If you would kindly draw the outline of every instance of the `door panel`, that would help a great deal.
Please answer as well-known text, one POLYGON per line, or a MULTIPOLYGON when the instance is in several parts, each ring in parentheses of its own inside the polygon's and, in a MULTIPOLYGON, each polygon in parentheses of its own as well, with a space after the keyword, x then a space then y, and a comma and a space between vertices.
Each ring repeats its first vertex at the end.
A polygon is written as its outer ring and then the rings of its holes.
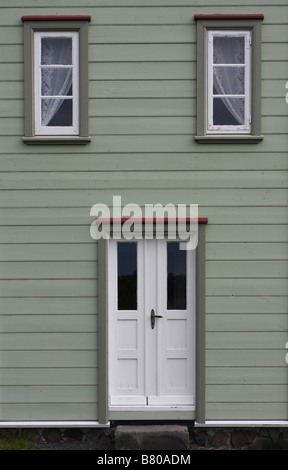
POLYGON ((194 348, 195 340, 194 336, 195 332, 194 324, 195 310, 195 251, 180 250, 180 243, 162 240, 157 242, 157 259, 158 281, 157 285, 158 301, 158 313, 164 317, 159 320, 156 336, 158 351, 157 380, 158 384, 156 396, 149 397, 149 403, 168 405, 194 405, 194 361, 195 353, 194 348))
POLYGON ((144 329, 144 293, 138 289, 143 283, 143 270, 141 266, 143 255, 143 247, 136 242, 117 242, 112 241, 110 245, 109 254, 110 261, 109 266, 109 281, 108 285, 109 305, 109 371, 110 405, 126 404, 137 405, 146 404, 146 396, 144 392, 144 338, 142 333, 144 329))
POLYGON ((109 386, 111 406, 194 406, 194 378, 195 336, 194 320, 195 316, 195 251, 180 250, 178 242, 171 242, 164 240, 141 240, 130 242, 110 241, 109 258, 109 386), (151 319, 151 312, 155 314, 155 318, 151 319))

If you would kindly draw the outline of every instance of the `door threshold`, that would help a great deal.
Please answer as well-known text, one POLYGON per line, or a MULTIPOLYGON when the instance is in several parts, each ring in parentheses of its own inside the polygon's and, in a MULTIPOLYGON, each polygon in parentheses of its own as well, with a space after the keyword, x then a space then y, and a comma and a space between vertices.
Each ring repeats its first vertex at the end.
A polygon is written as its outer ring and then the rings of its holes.
POLYGON ((126 406, 122 405, 124 406, 109 406, 109 411, 163 411, 170 411, 174 410, 185 411, 195 411, 195 406, 193 405, 173 405, 169 406, 165 405, 162 406, 158 405, 145 405, 141 406, 137 405, 133 406, 133 405, 126 406))

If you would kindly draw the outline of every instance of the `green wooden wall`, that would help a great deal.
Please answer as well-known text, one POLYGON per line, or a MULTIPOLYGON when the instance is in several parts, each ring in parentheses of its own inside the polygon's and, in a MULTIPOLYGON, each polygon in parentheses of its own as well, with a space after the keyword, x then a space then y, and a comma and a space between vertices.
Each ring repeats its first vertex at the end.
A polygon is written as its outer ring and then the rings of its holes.
POLYGON ((285 83, 288 79, 288 52, 287 37, 288 9, 286 0, 241 0, 241 7, 236 0, 197 1, 193 0, 50 0, 43 0, 1 0, 0 13, 0 300, 0 420, 98 420, 97 331, 97 244, 90 237, 90 207, 97 203, 111 204, 113 195, 121 195, 123 203, 191 203, 199 205, 199 216, 210 219, 206 229, 206 418, 212 420, 288 420, 288 366, 285 361, 288 324, 287 278, 288 270, 288 212, 287 173, 288 127, 285 83), (262 60, 262 122, 264 141, 256 145, 200 145, 194 141, 196 126, 196 36, 195 13, 263 13, 262 60), (89 26, 89 124, 92 141, 86 146, 30 146, 22 143, 24 102, 23 87, 23 34, 22 15, 50 15, 83 14, 93 17, 89 26))

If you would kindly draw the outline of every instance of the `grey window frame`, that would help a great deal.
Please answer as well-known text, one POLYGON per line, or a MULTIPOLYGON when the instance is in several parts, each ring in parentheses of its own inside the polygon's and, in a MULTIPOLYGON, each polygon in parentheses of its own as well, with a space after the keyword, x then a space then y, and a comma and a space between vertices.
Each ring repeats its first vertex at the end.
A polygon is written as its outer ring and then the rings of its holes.
POLYGON ((91 140, 88 131, 88 24, 90 20, 90 16, 65 16, 41 17, 37 16, 33 17, 22 17, 22 21, 24 25, 24 135, 22 139, 26 144, 88 144, 91 140), (34 104, 34 46, 34 33, 39 31, 56 32, 64 32, 75 31, 79 33, 79 135, 35 135, 34 104))
MULTIPOLYGON (((195 419, 197 423, 205 424, 206 409, 205 386, 206 388, 205 375, 206 354, 205 333, 205 323, 206 319, 205 304, 205 281, 206 277, 205 273, 206 245, 206 226, 208 223, 208 219, 199 219, 198 230, 198 241, 196 255, 196 402, 195 419)), ((98 422, 104 425, 108 423, 110 419, 114 419, 113 412, 109 411, 108 384, 108 304, 108 263, 109 239, 100 238, 97 243, 98 249, 98 270, 99 274, 98 285, 98 290, 99 294, 98 299, 98 326, 99 356, 98 360, 99 374, 99 391, 98 422)), ((115 412, 118 420, 124 417, 120 413, 115 412)), ((181 418, 175 409, 178 419, 183 419, 183 414, 181 418)), ((125 415, 129 417, 129 412, 125 411, 125 415)), ((173 411, 170 412, 173 420, 173 411)))
POLYGON ((261 133, 261 36, 262 22, 264 17, 261 13, 254 15, 195 15, 195 19, 197 27, 197 128, 195 138, 198 143, 258 143, 264 139, 261 133), (251 132, 248 134, 211 134, 207 133, 207 38, 209 30, 221 31, 230 30, 252 31, 252 51, 251 72, 252 76, 251 87, 251 132))

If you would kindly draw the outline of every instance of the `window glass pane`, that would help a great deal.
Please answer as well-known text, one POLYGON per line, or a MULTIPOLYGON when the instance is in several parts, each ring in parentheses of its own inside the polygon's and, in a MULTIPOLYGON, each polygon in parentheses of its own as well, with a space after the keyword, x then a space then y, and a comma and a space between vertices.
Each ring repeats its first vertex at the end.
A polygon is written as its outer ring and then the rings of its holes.
POLYGON ((244 64, 245 60, 245 49, 244 47, 245 43, 244 36, 240 37, 230 36, 215 36, 213 44, 213 64, 244 64))
POLYGON ((72 99, 62 99, 41 99, 41 120, 42 126, 72 126, 72 118, 73 114, 72 105, 72 99))
POLYGON ((234 94, 240 95, 245 93, 245 87, 244 89, 245 81, 244 82, 245 75, 245 70, 243 66, 237 67, 226 67, 218 66, 213 68, 213 94, 234 94))
POLYGON ((244 98, 213 98, 213 124, 217 126, 232 125, 244 125, 245 121, 244 114, 244 98))
POLYGON ((137 244, 138 243, 134 242, 118 243, 117 246, 118 275, 118 310, 137 310, 137 244))
POLYGON ((168 242, 167 245, 167 309, 169 310, 182 309, 186 309, 186 303, 187 305, 186 296, 186 250, 180 250, 180 242, 168 242))
POLYGON ((72 65, 72 38, 64 37, 45 37, 41 39, 41 65, 58 65, 60 64, 65 65, 72 65))
POLYGON ((41 94, 44 96, 67 96, 72 95, 72 68, 43 68, 41 72, 41 94))

